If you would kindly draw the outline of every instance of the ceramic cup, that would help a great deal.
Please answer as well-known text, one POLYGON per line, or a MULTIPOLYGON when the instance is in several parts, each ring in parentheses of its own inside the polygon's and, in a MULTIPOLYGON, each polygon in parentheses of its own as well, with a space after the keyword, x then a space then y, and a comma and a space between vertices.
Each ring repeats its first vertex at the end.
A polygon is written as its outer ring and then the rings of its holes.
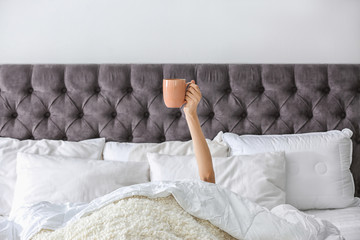
POLYGON ((185 102, 186 83, 186 79, 163 79, 163 96, 165 104, 168 108, 180 108, 185 102))

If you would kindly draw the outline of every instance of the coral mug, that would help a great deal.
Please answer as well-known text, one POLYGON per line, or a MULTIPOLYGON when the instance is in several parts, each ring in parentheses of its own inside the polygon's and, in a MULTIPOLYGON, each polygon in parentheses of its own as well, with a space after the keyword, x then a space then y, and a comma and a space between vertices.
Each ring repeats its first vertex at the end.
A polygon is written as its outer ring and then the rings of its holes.
POLYGON ((163 96, 165 104, 168 108, 180 108, 185 102, 186 83, 186 79, 163 79, 163 96))

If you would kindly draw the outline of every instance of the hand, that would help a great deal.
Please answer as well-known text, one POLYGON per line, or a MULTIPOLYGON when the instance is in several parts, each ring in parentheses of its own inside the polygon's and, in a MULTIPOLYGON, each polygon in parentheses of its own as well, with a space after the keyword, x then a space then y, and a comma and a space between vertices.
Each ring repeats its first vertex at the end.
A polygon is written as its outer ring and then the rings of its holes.
POLYGON ((202 97, 202 95, 198 86, 199 85, 196 85, 194 80, 193 80, 189 83, 187 83, 187 88, 185 96, 185 104, 183 109, 186 115, 190 114, 197 114, 197 107, 202 97))

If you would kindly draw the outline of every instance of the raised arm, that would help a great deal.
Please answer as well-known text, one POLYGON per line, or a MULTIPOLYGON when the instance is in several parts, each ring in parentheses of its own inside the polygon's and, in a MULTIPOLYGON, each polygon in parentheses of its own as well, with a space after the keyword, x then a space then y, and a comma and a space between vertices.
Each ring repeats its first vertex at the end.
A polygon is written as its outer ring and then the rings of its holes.
POLYGON ((210 151, 201 128, 197 113, 197 106, 200 101, 202 96, 199 87, 195 83, 193 79, 188 85, 186 93, 186 98, 185 96, 186 103, 183 109, 185 113, 187 122, 191 135, 193 142, 194 149, 199 171, 200 179, 207 182, 215 183, 215 176, 210 151))

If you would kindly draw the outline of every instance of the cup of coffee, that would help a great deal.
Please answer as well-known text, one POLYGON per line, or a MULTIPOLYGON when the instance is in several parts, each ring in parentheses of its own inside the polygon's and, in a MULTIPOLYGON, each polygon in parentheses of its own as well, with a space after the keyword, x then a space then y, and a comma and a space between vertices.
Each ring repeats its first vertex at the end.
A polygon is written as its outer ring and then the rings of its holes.
POLYGON ((168 108, 180 108, 185 102, 186 83, 186 79, 163 79, 163 96, 165 104, 168 108))

